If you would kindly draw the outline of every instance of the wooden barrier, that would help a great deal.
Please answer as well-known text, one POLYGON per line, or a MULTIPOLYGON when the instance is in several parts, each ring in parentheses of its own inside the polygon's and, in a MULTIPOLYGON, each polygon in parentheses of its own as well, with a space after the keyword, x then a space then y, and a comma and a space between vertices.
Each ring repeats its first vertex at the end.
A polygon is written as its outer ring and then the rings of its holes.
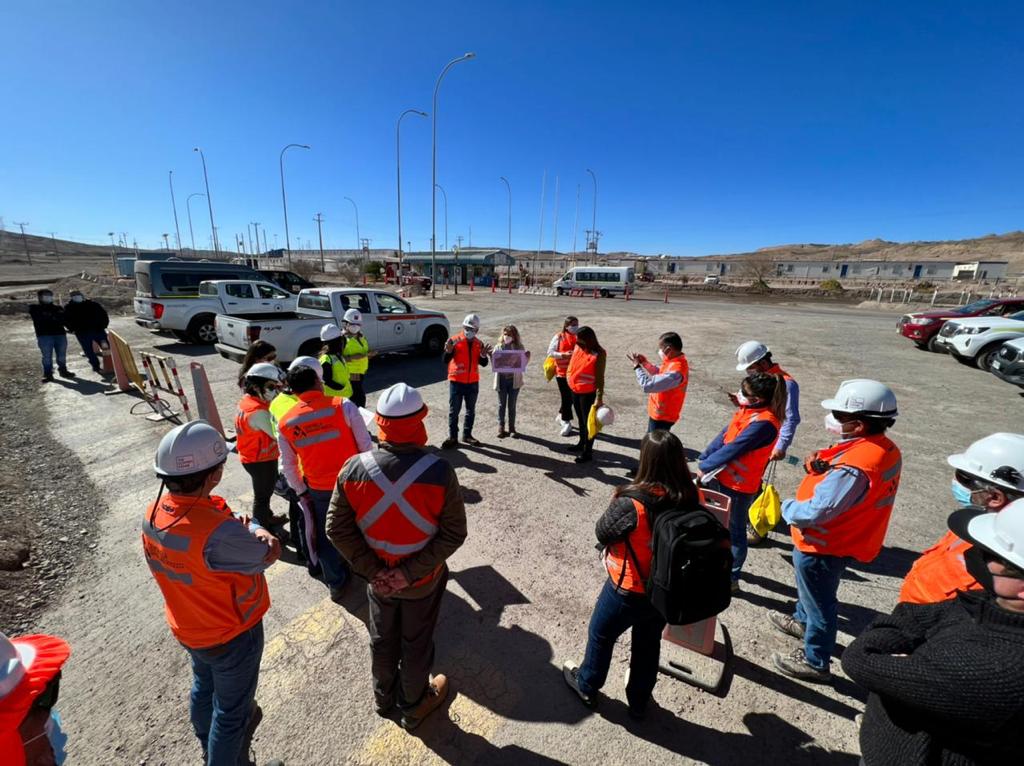
POLYGON ((108 336, 111 352, 111 360, 113 365, 117 390, 105 392, 109 395, 136 392, 145 396, 145 383, 136 365, 131 347, 117 332, 109 331, 108 336))

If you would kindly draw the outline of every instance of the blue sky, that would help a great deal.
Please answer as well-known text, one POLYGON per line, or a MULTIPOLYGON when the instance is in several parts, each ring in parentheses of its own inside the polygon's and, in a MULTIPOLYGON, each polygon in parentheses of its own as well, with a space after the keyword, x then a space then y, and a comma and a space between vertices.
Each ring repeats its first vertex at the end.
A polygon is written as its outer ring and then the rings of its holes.
MULTIPOLYGON (((1019 87, 1024 65, 1024 5, 1006 2, 615 2, 193 2, 7 2, 0 62, 4 85, 0 131, 0 213, 6 225, 28 220, 30 231, 101 242, 112 229, 155 247, 173 226, 166 172, 173 169, 182 237, 187 245, 186 195, 204 190, 197 146, 206 153, 216 221, 223 246, 257 220, 284 245, 277 153, 287 142, 309 143, 312 151, 290 150, 286 162, 292 240, 316 242, 315 213, 323 213, 326 246, 354 247, 357 239, 350 197, 359 205, 361 234, 376 247, 396 246, 395 120, 406 107, 430 111, 434 81, 447 61, 471 50, 478 58, 454 67, 442 84, 438 116, 438 180, 449 196, 448 246, 460 235, 477 245, 506 243, 507 205, 503 174, 513 186, 513 246, 538 247, 542 177, 547 171, 543 246, 553 247, 554 181, 559 177, 557 248, 571 250, 577 186, 580 190, 578 249, 593 215, 592 167, 598 178, 597 221, 602 249, 695 255, 784 243, 961 238, 1024 228, 1024 104, 1019 87)), ((430 120, 409 116, 402 126, 404 238, 426 250, 430 234, 430 120)), ((202 197, 192 204, 197 247, 209 242, 210 226, 202 197)), ((438 198, 438 247, 444 247, 443 202, 438 198)))

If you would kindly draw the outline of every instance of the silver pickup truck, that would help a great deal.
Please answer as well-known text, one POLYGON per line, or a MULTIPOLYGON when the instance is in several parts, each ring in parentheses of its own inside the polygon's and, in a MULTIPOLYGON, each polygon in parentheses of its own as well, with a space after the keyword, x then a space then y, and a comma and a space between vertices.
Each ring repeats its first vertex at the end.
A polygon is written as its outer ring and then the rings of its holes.
POLYGON ((449 336, 449 323, 444 313, 416 308, 391 291, 362 288, 313 288, 302 290, 299 294, 295 312, 259 318, 218 314, 214 320, 218 342, 215 347, 221 356, 241 363, 249 345, 257 340, 264 340, 275 346, 279 361, 286 363, 301 355, 317 356, 322 345, 319 336, 321 327, 328 322, 341 325, 344 312, 352 307, 363 314, 363 331, 372 350, 378 353, 401 351, 418 351, 430 355, 440 355, 449 336))

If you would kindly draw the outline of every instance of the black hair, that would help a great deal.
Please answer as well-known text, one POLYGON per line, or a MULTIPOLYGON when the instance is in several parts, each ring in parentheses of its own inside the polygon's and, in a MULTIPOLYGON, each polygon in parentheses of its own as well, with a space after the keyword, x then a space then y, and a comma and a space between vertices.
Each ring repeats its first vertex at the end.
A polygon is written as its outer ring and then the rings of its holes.
POLYGON ((568 327, 574 324, 578 324, 579 321, 577 317, 570 315, 565 317, 563 324, 563 331, 567 330, 568 327))
POLYGON ((53 290, 49 288, 45 288, 37 290, 37 299, 42 297, 44 295, 54 295, 53 290))
POLYGON ((240 386, 244 386, 244 379, 249 369, 259 360, 276 353, 276 349, 272 344, 265 340, 258 339, 251 344, 247 350, 239 372, 238 382, 240 386))
POLYGON ((196 473, 173 477, 163 477, 163 481, 166 487, 171 493, 178 494, 190 494, 199 490, 209 476, 215 472, 225 464, 222 462, 212 467, 196 473))
POLYGON ((784 377, 758 372, 749 375, 743 380, 743 385, 752 396, 765 402, 764 406, 771 410, 780 422, 785 419, 785 412, 787 400, 787 392, 784 377))
POLYGON ((890 417, 880 417, 872 413, 868 412, 846 413, 837 411, 833 411, 833 415, 839 422, 848 422, 856 420, 862 423, 864 427, 864 435, 868 436, 881 434, 891 427, 895 424, 895 419, 890 417))
POLYGON ((287 376, 288 385, 293 394, 300 394, 314 389, 320 381, 317 371, 312 368, 303 365, 288 371, 287 376))
POLYGON ((347 339, 343 336, 325 342, 321 349, 321 355, 336 355, 342 353, 347 339))
POLYGON ((664 343, 672 348, 677 352, 682 352, 683 344, 682 340, 678 333, 674 332, 665 332, 659 338, 659 343, 664 343))
POLYGON ((576 334, 577 344, 584 351, 591 354, 601 354, 606 352, 599 343, 596 334, 592 328, 588 326, 582 326, 576 334))
POLYGON ((616 498, 630 491, 659 494, 663 491, 665 499, 675 505, 694 506, 699 503, 698 491, 687 466, 683 445, 677 436, 666 430, 658 430, 645 435, 641 442, 639 465, 634 479, 631 483, 617 489, 615 493, 616 498))

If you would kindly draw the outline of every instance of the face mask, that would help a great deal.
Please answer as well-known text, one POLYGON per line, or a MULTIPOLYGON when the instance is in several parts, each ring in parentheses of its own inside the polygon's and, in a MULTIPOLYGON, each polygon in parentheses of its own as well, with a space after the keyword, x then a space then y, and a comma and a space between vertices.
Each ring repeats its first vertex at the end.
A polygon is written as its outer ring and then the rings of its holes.
POLYGON ((53 295, 41 295, 40 298, 40 302, 44 304, 52 304, 53 300, 53 295))
POLYGON ((501 336, 501 343, 505 345, 508 345, 512 343, 512 338, 508 335, 506 334, 501 336))
POLYGON ((744 395, 742 391, 737 391, 735 396, 737 403, 741 406, 748 406, 752 403, 750 399, 744 395))
POLYGON ((831 433, 841 437, 843 439, 853 438, 852 434, 848 434, 844 429, 846 424, 843 423, 837 420, 832 413, 828 413, 824 419, 825 429, 831 433))
POLYGON ((659 348, 657 353, 660 360, 664 362, 667 358, 665 353, 663 349, 659 348))
POLYGON ((952 495, 959 507, 964 507, 972 504, 971 500, 972 496, 971 490, 953 478, 951 487, 952 495))
POLYGON ((570 334, 575 336, 578 333, 579 327, 575 325, 568 327, 566 331, 570 334))
POLYGON ((354 336, 358 334, 361 330, 361 326, 353 324, 346 324, 344 328, 346 333, 354 336))
POLYGON ((966 570, 984 589, 990 593, 994 591, 994 586, 993 575, 989 570, 987 564, 984 559, 981 549, 976 546, 972 546, 964 553, 964 559, 966 570))
POLYGON ((75 303, 81 303, 85 301, 84 296, 80 295, 75 295, 70 299, 75 303))
POLYGON ((464 335, 467 340, 472 340, 476 335, 476 331, 472 329, 468 328, 464 328, 464 335))
POLYGON ((266 402, 271 402, 277 397, 279 393, 279 389, 275 388, 268 388, 263 391, 261 398, 266 402))

